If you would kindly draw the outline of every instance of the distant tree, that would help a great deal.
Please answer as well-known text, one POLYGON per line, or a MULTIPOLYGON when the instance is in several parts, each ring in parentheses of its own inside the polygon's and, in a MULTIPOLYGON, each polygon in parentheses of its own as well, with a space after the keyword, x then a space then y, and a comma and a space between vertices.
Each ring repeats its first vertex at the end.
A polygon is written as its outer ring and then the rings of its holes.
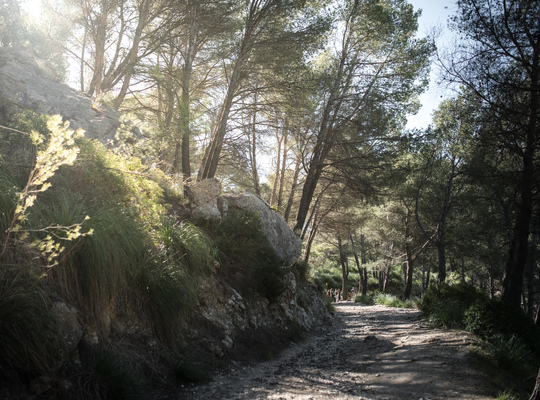
POLYGON ((295 232, 300 233, 304 226, 316 188, 325 168, 329 165, 329 155, 340 141, 345 147, 344 133, 354 131, 361 132, 364 127, 362 121, 372 113, 383 113, 378 132, 382 132, 396 123, 405 111, 414 109, 414 98, 422 89, 432 47, 426 39, 413 39, 417 26, 418 13, 414 12, 412 6, 402 1, 364 1, 356 0, 336 3, 339 24, 335 25, 337 38, 334 49, 322 54, 313 66, 322 71, 321 85, 318 98, 319 112, 318 127, 310 157, 294 227, 295 232))

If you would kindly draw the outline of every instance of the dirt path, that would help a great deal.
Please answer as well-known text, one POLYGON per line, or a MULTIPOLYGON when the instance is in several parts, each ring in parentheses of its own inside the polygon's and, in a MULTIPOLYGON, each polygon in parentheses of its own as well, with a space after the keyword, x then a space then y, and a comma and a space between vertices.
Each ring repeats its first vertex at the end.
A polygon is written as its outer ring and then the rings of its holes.
POLYGON ((255 365, 233 368, 226 373, 217 376, 211 384, 187 389, 177 399, 246 399, 303 400, 394 399, 467 399, 474 400, 493 399, 482 386, 481 376, 468 366, 466 355, 473 338, 463 331, 432 330, 421 320, 419 311, 378 306, 366 306, 349 302, 343 302, 336 305, 336 312, 331 326, 319 331, 302 343, 293 345, 277 359, 255 365))

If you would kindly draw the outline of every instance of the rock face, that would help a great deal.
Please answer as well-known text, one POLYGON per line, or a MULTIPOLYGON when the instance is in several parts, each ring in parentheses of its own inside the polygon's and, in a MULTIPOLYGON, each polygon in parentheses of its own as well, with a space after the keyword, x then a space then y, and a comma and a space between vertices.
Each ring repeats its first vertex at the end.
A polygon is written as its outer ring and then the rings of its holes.
POLYGON ((5 48, 0 48, 0 107, 0 118, 9 119, 12 115, 25 109, 29 109, 39 114, 59 114, 70 121, 70 127, 74 129, 81 128, 85 130, 85 136, 99 140, 105 144, 114 143, 117 130, 121 125, 119 112, 111 108, 100 105, 93 105, 92 99, 84 93, 75 90, 55 79, 55 77, 46 71, 46 67, 40 66, 39 60, 34 57, 31 51, 23 48, 5 48))
POLYGON ((266 299, 261 297, 248 299, 243 297, 233 289, 224 285, 214 276, 202 283, 199 289, 199 305, 196 312, 205 321, 192 328, 190 339, 218 357, 240 350, 249 351, 258 343, 256 339, 261 337, 268 333, 287 336, 287 331, 291 332, 295 327, 308 332, 313 328, 329 321, 330 315, 321 298, 312 285, 307 282, 299 282, 293 273, 289 271, 284 280, 287 289, 275 302, 271 303, 266 299), (214 331, 220 334, 208 334, 208 326, 212 326, 214 331), (205 338, 202 343, 200 338, 205 338))
POLYGON ((264 230, 272 246, 281 259, 283 259, 287 265, 291 265, 300 257, 302 243, 300 238, 295 235, 282 217, 258 196, 247 192, 231 193, 226 193, 220 196, 221 190, 221 183, 215 177, 190 184, 188 192, 192 214, 206 219, 221 218, 225 217, 229 210, 248 211, 258 214, 260 218, 264 230))
POLYGON ((263 228, 272 246, 279 256, 285 261, 287 265, 291 265, 299 258, 301 251, 302 243, 300 238, 294 234, 283 218, 258 196, 245 192, 238 193, 227 193, 222 196, 229 210, 250 211, 258 214, 261 220, 263 228))

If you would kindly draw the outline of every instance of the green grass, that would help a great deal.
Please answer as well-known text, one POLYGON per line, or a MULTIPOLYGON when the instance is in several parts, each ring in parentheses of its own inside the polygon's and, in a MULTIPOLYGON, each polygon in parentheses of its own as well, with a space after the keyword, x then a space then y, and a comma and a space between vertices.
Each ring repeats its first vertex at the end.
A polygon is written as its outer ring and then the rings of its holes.
POLYGON ((51 372, 60 358, 63 347, 57 329, 56 321, 51 311, 52 304, 47 292, 40 282, 24 273, 13 268, 8 268, 4 265, 0 273, 0 373, 14 380, 21 371, 30 371, 51 372))

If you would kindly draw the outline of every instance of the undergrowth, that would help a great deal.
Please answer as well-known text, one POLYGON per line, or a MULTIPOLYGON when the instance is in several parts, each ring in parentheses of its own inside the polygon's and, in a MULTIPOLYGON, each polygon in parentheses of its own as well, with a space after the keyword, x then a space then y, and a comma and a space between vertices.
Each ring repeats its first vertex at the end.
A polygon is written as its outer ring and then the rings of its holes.
POLYGON ((480 339, 474 353, 478 367, 484 371, 487 378, 494 388, 505 389, 513 387, 512 391, 504 391, 499 394, 499 398, 523 398, 516 392, 525 393, 533 387, 539 365, 540 337, 540 330, 522 309, 496 299, 490 299, 482 292, 473 286, 463 283, 452 285, 441 283, 430 287, 420 302, 419 307, 432 325, 440 327, 469 330, 480 339))
MULTIPOLYGON (((24 224, 28 237, 21 236, 8 241, 5 232, 13 218, 18 197, 35 162, 36 151, 28 137, 18 132, 0 130, 0 236, 4 249, 0 257, 0 374, 10 379, 17 379, 26 374, 38 375, 58 368, 64 350, 58 338, 56 316, 51 312, 53 301, 65 301, 75 306, 85 326, 95 327, 101 342, 107 341, 110 305, 129 303, 141 320, 147 319, 163 349, 180 350, 179 327, 190 315, 197 302, 197 290, 200 280, 209 275, 215 254, 214 245, 202 230, 186 221, 181 222, 168 215, 171 205, 165 201, 163 193, 166 189, 170 198, 173 185, 160 171, 149 170, 138 159, 119 156, 95 141, 83 138, 77 140, 79 155, 73 166, 61 166, 50 180, 52 186, 38 196, 28 208, 24 224), (49 268, 45 259, 29 244, 45 239, 48 234, 66 249, 57 258, 58 266, 49 268), (84 232, 93 232, 86 236, 70 238, 57 237, 61 230, 83 221, 84 232)), ((129 381, 130 361, 114 354, 100 353, 95 358, 95 376, 107 389, 108 396, 115 398, 134 398, 128 387, 139 390, 136 377, 129 381), (114 387, 126 386, 125 393, 114 387)), ((33 130, 46 136, 46 117, 25 112, 13 126, 24 132, 33 130)))
POLYGON ((388 307, 407 308, 416 308, 416 302, 410 299, 404 300, 394 295, 386 293, 380 292, 373 292, 366 295, 357 295, 354 300, 357 304, 358 303, 369 305, 375 305, 373 304, 383 305, 388 307))

